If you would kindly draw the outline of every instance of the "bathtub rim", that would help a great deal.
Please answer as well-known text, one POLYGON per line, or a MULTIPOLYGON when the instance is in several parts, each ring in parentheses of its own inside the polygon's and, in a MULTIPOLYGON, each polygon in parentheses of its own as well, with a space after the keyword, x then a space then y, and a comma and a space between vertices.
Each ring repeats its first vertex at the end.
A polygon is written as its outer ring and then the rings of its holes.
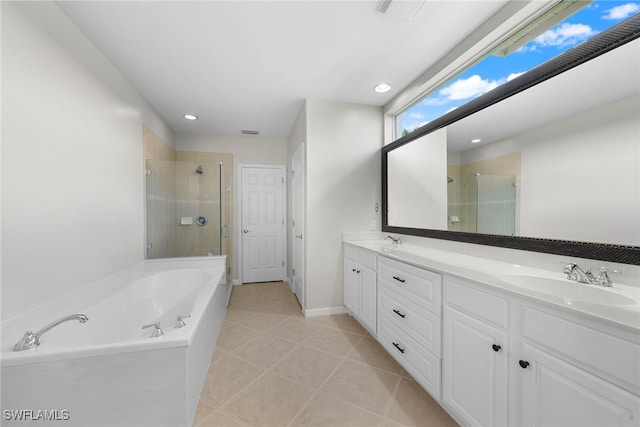
MULTIPOLYGON (((207 301, 201 310, 205 311, 219 286, 226 286, 225 271, 226 255, 209 257, 170 258, 142 261, 129 268, 82 287, 72 292, 37 306, 25 312, 2 321, 3 336, 6 328, 15 328, 29 317, 42 318, 49 307, 61 302, 70 296, 75 299, 85 299, 83 307, 87 308, 97 303, 104 297, 119 291, 129 283, 169 271, 199 269, 212 273, 212 278, 207 284, 214 282, 216 286, 211 286, 206 294, 207 301), (109 291, 102 289, 98 292, 99 298, 91 295, 96 285, 110 287, 109 291), (217 265, 206 267, 202 266, 198 268, 197 264, 205 264, 204 260, 217 265)), ((0 354, 0 369, 19 366, 65 360, 75 360, 90 357, 170 348, 187 347, 200 326, 202 316, 200 312, 190 323, 191 328, 176 329, 171 327, 164 327, 165 331, 171 331, 163 336, 155 338, 142 338, 81 347, 72 347, 50 343, 46 348, 39 347, 19 352, 12 351, 13 345, 2 339, 2 350, 0 354)), ((42 324, 48 323, 52 320, 48 320, 42 324)), ((27 330, 27 325, 21 333, 27 330)))

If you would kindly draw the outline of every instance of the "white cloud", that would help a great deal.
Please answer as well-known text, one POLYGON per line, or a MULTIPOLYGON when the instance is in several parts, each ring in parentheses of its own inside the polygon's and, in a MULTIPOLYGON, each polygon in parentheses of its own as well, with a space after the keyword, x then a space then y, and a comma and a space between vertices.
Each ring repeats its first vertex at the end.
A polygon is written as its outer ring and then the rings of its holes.
POLYGON ((525 72, 521 72, 519 73, 511 73, 506 79, 507 83, 508 82, 518 77, 523 74, 525 74, 525 72))
POLYGON ((589 25, 581 24, 574 24, 564 23, 558 27, 547 31, 541 35, 534 39, 534 43, 544 46, 558 46, 576 44, 589 38, 596 33, 589 25))
POLYGON ((417 112, 413 112, 409 114, 409 117, 413 119, 417 119, 419 120, 424 119, 425 115, 423 113, 417 112))
POLYGON ((632 15, 640 10, 640 4, 636 3, 628 3, 623 5, 617 6, 607 10, 605 15, 603 17, 604 19, 613 20, 621 20, 626 18, 632 15))
POLYGON ((442 89, 439 93, 439 95, 448 101, 469 99, 485 93, 504 83, 503 81, 482 79, 479 75, 473 75, 466 79, 461 79, 457 80, 450 85, 442 89))

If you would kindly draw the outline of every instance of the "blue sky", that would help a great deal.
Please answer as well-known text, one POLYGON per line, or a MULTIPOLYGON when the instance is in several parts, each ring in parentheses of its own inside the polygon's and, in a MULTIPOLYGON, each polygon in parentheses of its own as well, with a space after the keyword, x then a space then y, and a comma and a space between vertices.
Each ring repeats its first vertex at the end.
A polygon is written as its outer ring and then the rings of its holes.
POLYGON ((433 120, 521 74, 543 63, 627 18, 640 12, 640 1, 596 0, 595 1, 513 53, 504 58, 491 55, 455 78, 453 82, 446 84, 441 88, 401 114, 402 129, 412 130, 433 120))

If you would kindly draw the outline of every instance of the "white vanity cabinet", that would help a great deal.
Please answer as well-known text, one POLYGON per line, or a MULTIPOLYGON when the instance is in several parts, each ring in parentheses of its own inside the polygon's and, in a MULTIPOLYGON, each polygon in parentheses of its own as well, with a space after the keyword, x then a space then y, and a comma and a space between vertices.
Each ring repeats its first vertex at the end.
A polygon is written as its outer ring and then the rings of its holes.
POLYGON ((640 426, 640 347, 637 334, 610 327, 542 306, 525 303, 515 308, 514 313, 521 323, 519 342, 513 353, 515 383, 519 395, 515 402, 514 414, 519 417, 513 423, 535 426, 561 425, 566 426, 640 426))
POLYGON ((344 304, 354 317, 376 337, 376 323, 377 308, 376 304, 377 294, 377 282, 376 278, 377 264, 377 256, 375 253, 349 245, 344 245, 344 304))
POLYGON ((443 317, 443 376, 442 401, 470 426, 504 426, 508 424, 508 322, 509 304, 507 299, 461 279, 445 277, 443 317))
POLYGON ((385 348, 401 365, 420 384, 435 398, 440 399, 441 375, 441 296, 442 282, 441 275, 384 257, 379 257, 378 268, 378 340, 385 348))
POLYGON ((443 290, 443 404, 465 424, 477 426, 628 426, 640 424, 640 339, 636 333, 516 297, 467 280, 445 275, 443 290))

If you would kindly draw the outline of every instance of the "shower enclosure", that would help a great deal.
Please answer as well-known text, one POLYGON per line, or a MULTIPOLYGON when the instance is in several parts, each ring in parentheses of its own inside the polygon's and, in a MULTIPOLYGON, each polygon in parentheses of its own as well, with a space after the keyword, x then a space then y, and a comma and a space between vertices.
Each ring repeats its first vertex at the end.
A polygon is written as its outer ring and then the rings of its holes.
POLYGON ((219 255, 227 253, 225 193, 225 176, 222 163, 175 160, 147 160, 146 173, 147 259, 196 256, 219 255))
POLYGON ((517 188, 515 176, 488 175, 474 174, 474 175, 452 178, 448 178, 448 230, 514 236, 517 231, 517 188))

